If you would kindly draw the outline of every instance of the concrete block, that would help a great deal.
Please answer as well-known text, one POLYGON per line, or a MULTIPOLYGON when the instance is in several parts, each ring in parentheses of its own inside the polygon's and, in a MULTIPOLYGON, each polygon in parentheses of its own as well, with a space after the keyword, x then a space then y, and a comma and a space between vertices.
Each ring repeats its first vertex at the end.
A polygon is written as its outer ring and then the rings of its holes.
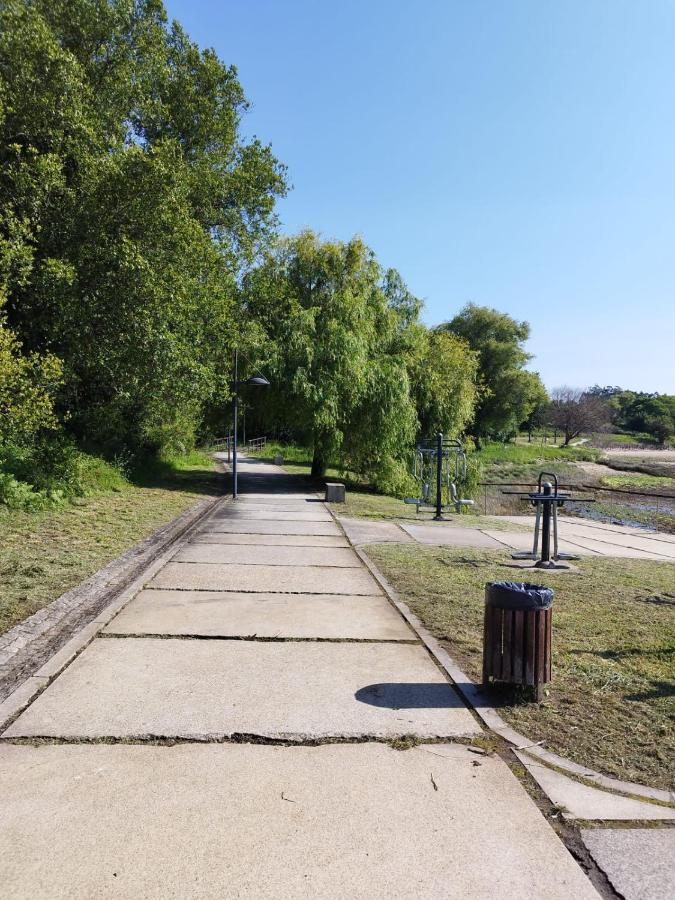
POLYGON ((565 819, 604 820, 675 820, 675 808, 661 807, 654 804, 611 793, 583 784, 557 772, 521 752, 515 753, 553 803, 562 808, 565 819))
POLYGON ((212 590, 294 593, 354 594, 372 595, 381 593, 377 583, 365 569, 336 568, 323 566, 302 567, 255 565, 226 565, 194 563, 178 563, 170 562, 146 585, 150 587, 189 590, 212 590))
POLYGON ((345 485, 340 483, 326 483, 325 490, 325 502, 343 503, 345 502, 346 496, 345 485))
POLYGON ((205 740, 247 734, 291 740, 370 737, 384 739, 412 733, 427 738, 473 735, 481 731, 475 719, 420 645, 384 643, 380 644, 100 638, 94 641, 7 730, 6 736, 107 737, 136 738, 158 736, 205 740))
POLYGON ((591 884, 499 757, 487 757, 475 768, 476 757, 461 746, 443 744, 400 752, 379 744, 308 747, 235 745, 119 746, 0 746, 0 882, 3 894, 16 900, 91 898, 204 900, 218 897, 259 898, 263 900, 355 898, 546 898, 550 900, 598 900, 591 884))
POLYGON ((286 535, 324 535, 341 536, 341 532, 333 521, 304 522, 290 521, 259 521, 240 519, 232 519, 210 520, 208 524, 199 534, 228 533, 243 533, 251 535, 273 534, 286 535))
POLYGON ((582 829, 581 836, 595 861, 605 874, 616 892, 626 900, 661 900, 675 896, 675 830, 671 828, 649 829, 598 829, 582 829))
POLYGON ((215 637, 247 636, 336 639, 413 640, 416 636, 385 597, 362 597, 316 594, 236 593, 144 590, 104 629, 108 634, 201 635, 215 637))
MULTIPOLYGON (((470 547, 482 549, 506 549, 505 533, 498 539, 477 529, 468 528, 440 523, 415 524, 401 523, 401 528, 417 542, 425 544, 470 547)), ((533 539, 524 534, 516 536, 523 545, 523 549, 531 548, 533 539)))
POLYGON ((382 522, 340 517, 339 520, 340 524, 349 538, 354 544, 379 543, 385 542, 412 543, 412 538, 396 524, 389 522, 382 522))
POLYGON ((243 545, 262 547, 335 547, 349 548, 349 543, 345 538, 335 535, 276 535, 272 534, 257 535, 216 532, 211 533, 203 532, 194 537, 193 543, 210 544, 243 545))
POLYGON ((250 520, 271 522, 275 521, 292 522, 331 522, 332 518, 329 512, 322 507, 317 506, 313 509, 307 510, 279 510, 259 509, 253 506, 244 505, 228 507, 226 512, 218 513, 211 517, 210 522, 236 520, 250 520))
POLYGON ((177 562, 212 563, 249 565, 292 566, 302 567, 313 566, 325 566, 345 568, 359 568, 363 565, 352 549, 324 547, 272 547, 264 545, 243 545, 235 546, 200 543, 191 543, 181 550, 173 559, 177 562))

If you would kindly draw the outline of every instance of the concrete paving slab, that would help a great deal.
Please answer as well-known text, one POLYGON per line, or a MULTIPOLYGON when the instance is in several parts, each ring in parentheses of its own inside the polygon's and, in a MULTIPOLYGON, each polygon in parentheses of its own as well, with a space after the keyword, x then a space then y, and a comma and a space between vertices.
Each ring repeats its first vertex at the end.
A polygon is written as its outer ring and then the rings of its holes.
POLYGON ((349 548, 349 542, 343 537, 327 535, 258 535, 216 532, 212 533, 201 532, 191 541, 195 543, 266 546, 313 547, 336 547, 349 548))
POLYGON ((324 509, 319 508, 307 511, 259 510, 253 507, 227 507, 211 516, 210 522, 221 520, 238 520, 247 519, 258 521, 284 521, 313 522, 332 521, 330 514, 324 509))
POLYGON ((413 640, 416 636, 384 596, 360 597, 318 594, 264 594, 144 590, 105 628, 106 633, 129 634, 283 637, 334 639, 413 640))
POLYGON ((339 548, 285 547, 274 547, 262 545, 241 545, 237 546, 190 543, 174 557, 174 561, 185 562, 253 565, 296 566, 302 567, 311 566, 324 566, 348 568, 361 568, 362 564, 357 555, 350 549, 339 548))
POLYGON ((578 553, 581 549, 592 550, 602 556, 617 558, 651 559, 668 561, 668 557, 664 554, 647 551, 624 546, 619 544, 606 542, 583 536, 575 535, 565 535, 566 542, 572 546, 578 553))
POLYGON ((549 768, 526 754, 515 751, 517 756, 553 803, 562 808, 565 819, 604 820, 675 820, 675 808, 663 807, 608 792, 582 784, 549 768))
POLYGON ((399 752, 380 744, 289 748, 246 745, 110 746, 0 746, 0 881, 3 893, 14 900, 93 898, 210 900, 214 898, 374 898, 501 898, 598 899, 590 883, 499 757, 482 758, 480 767, 474 767, 475 756, 459 745, 442 745, 399 752))
POLYGON ((369 520, 340 517, 339 522, 351 541, 355 544, 392 542, 405 543, 411 543, 411 538, 394 523, 389 522, 369 521, 369 520))
POLYGON ((478 723, 420 645, 386 643, 378 644, 341 643, 98 638, 34 702, 7 730, 4 736, 48 736, 64 738, 116 738, 168 737, 209 740, 244 734, 291 740, 368 737, 386 739, 413 733, 421 738, 464 736, 480 733, 478 723))
POLYGON ((598 829, 582 829, 581 834, 583 840, 598 866, 605 873, 616 892, 626 900, 664 900, 675 896, 675 829, 669 828, 653 829, 598 829))
MULTIPOLYGON (((507 532, 494 529, 481 529, 482 532, 495 540, 505 547, 515 551, 531 551, 533 546, 533 535, 513 532, 507 532)), ((581 556, 592 556, 597 554, 594 551, 588 550, 575 546, 568 542, 559 540, 559 550, 564 553, 570 553, 581 556)))
POLYGON ((239 501, 259 501, 267 503, 308 500, 313 500, 320 499, 319 493, 313 492, 299 492, 275 491, 271 490, 264 492, 244 491, 239 493, 239 501))
POLYGON ((228 505, 227 508, 233 511, 245 509, 245 510, 264 511, 287 511, 304 512, 318 510, 326 511, 323 505, 315 501, 311 501, 307 500, 295 502, 289 500, 282 502, 263 502, 262 500, 250 501, 241 498, 236 501, 236 504, 228 505))
POLYGON ((325 535, 342 536, 342 532, 333 521, 327 522, 261 521, 241 519, 211 519, 198 534, 209 533, 229 533, 307 535, 325 535))
MULTIPOLYGON (((504 544, 479 530, 460 527, 443 525, 442 523, 421 525, 401 523, 401 527, 417 542, 425 544, 444 545, 468 547, 483 549, 504 549, 504 544)), ((527 537, 525 534, 518 537, 527 537)))
POLYGON ((381 590, 374 579, 366 569, 353 569, 322 566, 302 567, 255 565, 184 563, 170 562, 145 586, 181 590, 241 591, 286 593, 308 593, 370 595, 380 594, 381 590))
POLYGON ((675 544, 654 541, 650 538, 633 534, 626 534, 615 532, 604 532, 577 524, 565 526, 564 532, 566 539, 575 541, 579 539, 595 541, 606 545, 606 553, 613 555, 617 548, 638 550, 657 556, 662 556, 668 559, 675 560, 675 544))

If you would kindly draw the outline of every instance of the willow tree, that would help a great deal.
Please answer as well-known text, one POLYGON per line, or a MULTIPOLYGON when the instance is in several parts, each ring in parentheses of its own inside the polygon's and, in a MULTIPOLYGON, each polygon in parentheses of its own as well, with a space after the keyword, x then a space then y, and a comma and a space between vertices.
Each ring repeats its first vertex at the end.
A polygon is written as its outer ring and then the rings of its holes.
POLYGON ((412 386, 419 423, 418 430, 420 438, 429 438, 439 431, 448 437, 461 438, 473 417, 477 394, 478 356, 464 340, 445 332, 420 328, 420 332, 410 364, 412 386))
POLYGON ((373 484, 395 490, 406 475, 401 460, 414 437, 417 416, 410 391, 406 350, 410 327, 405 306, 390 302, 387 292, 387 278, 371 251, 358 237, 347 242, 323 241, 313 232, 307 230, 296 237, 281 241, 276 250, 245 280, 246 311, 262 325, 269 342, 266 374, 271 375, 272 387, 259 402, 264 403, 268 422, 310 443, 313 451, 312 475, 324 475, 329 461, 364 476, 373 484))

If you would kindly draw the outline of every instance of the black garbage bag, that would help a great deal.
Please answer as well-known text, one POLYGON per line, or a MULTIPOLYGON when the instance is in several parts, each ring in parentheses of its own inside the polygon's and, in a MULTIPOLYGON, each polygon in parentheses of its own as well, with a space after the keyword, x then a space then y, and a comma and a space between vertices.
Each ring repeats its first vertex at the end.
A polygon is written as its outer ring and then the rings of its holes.
POLYGON ((551 588, 529 583, 505 581, 486 583, 485 598, 486 605, 509 610, 541 610, 550 608, 553 603, 554 593, 551 588))

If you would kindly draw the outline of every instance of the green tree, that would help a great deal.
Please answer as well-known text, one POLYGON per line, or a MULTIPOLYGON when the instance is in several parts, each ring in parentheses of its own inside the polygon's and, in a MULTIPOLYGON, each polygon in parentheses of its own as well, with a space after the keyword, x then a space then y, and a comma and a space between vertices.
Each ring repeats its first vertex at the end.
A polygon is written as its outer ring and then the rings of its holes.
POLYGON ((465 341, 450 333, 418 326, 419 332, 415 352, 412 356, 410 368, 412 388, 418 419, 418 437, 429 438, 439 431, 449 437, 460 437, 473 417, 477 393, 476 381, 478 368, 478 354, 470 349, 465 341))
POLYGON ((530 330, 527 322, 518 322, 506 314, 490 308, 468 304, 461 312, 438 329, 461 337, 478 356, 479 362, 478 381, 479 395, 471 430, 478 443, 487 438, 512 434, 531 412, 543 387, 538 376, 525 370, 524 366, 531 357, 522 346, 529 336, 530 330))
POLYGON ((262 326, 269 342, 263 364, 273 383, 259 400, 277 429, 309 443, 313 449, 312 474, 322 476, 331 460, 377 484, 394 490, 406 478, 402 460, 414 438, 416 423, 415 408, 411 398, 407 362, 411 342, 409 304, 391 303, 393 275, 386 277, 371 251, 357 238, 345 243, 320 240, 312 231, 305 231, 296 237, 281 241, 275 253, 247 277, 245 285, 246 309, 262 326))
POLYGON ((170 27, 160 0, 5 0, 0 8, 0 260, 9 321, 28 351, 50 350, 63 360, 65 383, 58 402, 72 414, 70 427, 81 437, 108 446, 154 447, 191 440, 205 404, 224 387, 221 365, 238 334, 237 282, 268 241, 275 224, 274 201, 285 190, 284 171, 266 145, 241 139, 240 120, 248 106, 234 68, 223 64, 212 51, 201 51, 174 22, 170 27))
POLYGON ((31 442, 37 434, 44 430, 54 430, 59 426, 54 410, 54 394, 60 383, 62 374, 60 362, 52 355, 22 354, 20 344, 0 316, 0 452, 9 445, 31 442))

